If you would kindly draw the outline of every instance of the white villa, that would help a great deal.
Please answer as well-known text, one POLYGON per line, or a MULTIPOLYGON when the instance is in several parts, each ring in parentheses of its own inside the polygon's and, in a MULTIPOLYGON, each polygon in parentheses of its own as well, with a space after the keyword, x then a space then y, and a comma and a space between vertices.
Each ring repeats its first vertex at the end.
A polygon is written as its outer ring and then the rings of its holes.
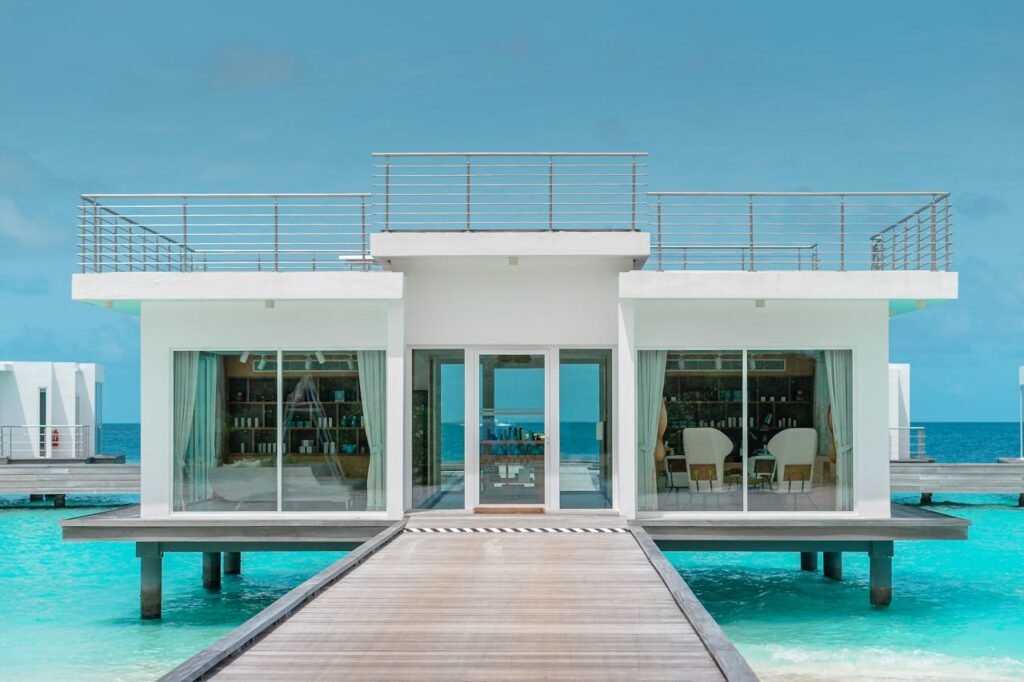
POLYGON ((101 365, 72 362, 42 362, 0 361, 0 460, 73 459, 85 459, 98 454, 101 440, 103 369, 101 365))
MULTIPOLYGON (((718 523, 776 533, 785 528, 829 528, 818 540, 838 540, 841 521, 884 528, 891 518, 888 339, 890 317, 956 298, 949 195, 943 192, 815 193, 649 191, 645 153, 376 153, 372 194, 85 195, 81 206, 80 269, 72 281, 73 298, 138 316, 141 324, 142 481, 140 510, 124 527, 277 526, 330 521, 371 526, 429 510, 511 510, 618 514, 635 522, 676 529, 718 523)), ((131 530, 123 530, 91 539, 131 539, 131 530)))

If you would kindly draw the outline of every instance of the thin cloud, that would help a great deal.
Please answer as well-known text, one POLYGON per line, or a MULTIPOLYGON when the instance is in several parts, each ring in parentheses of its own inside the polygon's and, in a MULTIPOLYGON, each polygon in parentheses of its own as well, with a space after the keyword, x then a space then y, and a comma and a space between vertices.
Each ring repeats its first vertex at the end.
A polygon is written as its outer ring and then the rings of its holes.
POLYGON ((220 50, 214 55, 210 67, 210 80, 215 87, 234 90, 258 90, 278 88, 294 83, 300 78, 301 70, 298 57, 291 52, 265 50, 236 47, 228 47, 220 50))
POLYGON ((9 276, 0 279, 0 294, 8 294, 22 296, 37 296, 49 294, 52 290, 51 282, 42 276, 31 276, 23 277, 9 276))

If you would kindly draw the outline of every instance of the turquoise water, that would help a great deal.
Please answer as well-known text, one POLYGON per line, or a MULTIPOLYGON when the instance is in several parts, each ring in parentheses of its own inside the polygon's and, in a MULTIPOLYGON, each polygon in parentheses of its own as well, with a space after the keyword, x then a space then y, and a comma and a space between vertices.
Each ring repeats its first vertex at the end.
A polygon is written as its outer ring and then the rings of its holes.
MULTIPOLYGON (((859 679, 1024 680, 1024 510, 1016 509, 1014 496, 938 496, 932 508, 972 520, 971 539, 965 542, 902 542, 895 545, 893 606, 884 610, 868 606, 866 556, 846 555, 843 582, 800 571, 796 554, 709 554, 673 553, 669 555, 697 594, 764 680, 859 679)), ((242 576, 225 576, 220 592, 208 592, 201 587, 201 560, 197 554, 170 554, 164 560, 164 620, 143 622, 138 617, 138 564, 132 544, 61 542, 57 520, 110 508, 128 498, 71 497, 67 510, 0 496, 0 679, 146 680, 158 676, 260 610, 282 594, 339 557, 340 553, 244 554, 242 576)), ((939 461, 989 461, 996 456, 1015 456, 1018 448, 1017 424, 928 424, 929 450, 939 461)), ((134 425, 107 425, 104 449, 138 460, 138 428, 134 425)), ((916 503, 916 496, 895 500, 916 503)))

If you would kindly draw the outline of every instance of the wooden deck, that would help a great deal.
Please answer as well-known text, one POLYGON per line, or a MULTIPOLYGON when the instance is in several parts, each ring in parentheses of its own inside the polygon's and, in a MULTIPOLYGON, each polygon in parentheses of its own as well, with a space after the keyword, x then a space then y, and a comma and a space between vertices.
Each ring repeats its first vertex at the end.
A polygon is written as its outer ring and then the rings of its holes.
POLYGON ((96 463, 85 460, 75 461, 36 460, 32 461, 4 460, 8 463, 0 463, 0 495, 50 495, 138 493, 140 488, 140 468, 139 464, 109 463, 96 463))
POLYGON ((220 642, 169 674, 167 680, 194 679, 212 673, 217 680, 344 679, 349 680, 723 680, 755 680, 753 673, 668 563, 641 529, 637 538, 619 517, 611 515, 480 516, 457 514, 413 514, 403 532, 260 638, 244 628, 241 637, 220 642), (256 643, 232 659, 224 656, 234 640, 240 649, 254 639, 256 643))
POLYGON ((908 462, 893 461, 890 466, 891 490, 895 493, 905 492, 925 494, 928 500, 933 493, 998 493, 1018 495, 1018 503, 1024 507, 1024 462, 1006 459, 993 463, 958 463, 908 462))

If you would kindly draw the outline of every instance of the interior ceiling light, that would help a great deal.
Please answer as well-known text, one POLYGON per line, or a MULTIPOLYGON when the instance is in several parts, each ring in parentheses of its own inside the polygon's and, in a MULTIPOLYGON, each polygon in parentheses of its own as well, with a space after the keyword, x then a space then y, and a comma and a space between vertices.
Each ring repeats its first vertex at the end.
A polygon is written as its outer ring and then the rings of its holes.
POLYGON ((324 354, 322 351, 316 351, 315 354, 317 360, 320 365, 325 365, 326 361, 324 354))
POLYGON ((261 355, 259 360, 257 364, 257 369, 260 370, 264 370, 266 366, 266 360, 265 356, 261 355))
POLYGON ((241 364, 246 364, 250 355, 250 351, 245 351, 240 355, 239 359, 241 364))
POLYGON ((312 367, 312 361, 311 356, 307 354, 305 358, 305 369, 309 371, 312 367))

